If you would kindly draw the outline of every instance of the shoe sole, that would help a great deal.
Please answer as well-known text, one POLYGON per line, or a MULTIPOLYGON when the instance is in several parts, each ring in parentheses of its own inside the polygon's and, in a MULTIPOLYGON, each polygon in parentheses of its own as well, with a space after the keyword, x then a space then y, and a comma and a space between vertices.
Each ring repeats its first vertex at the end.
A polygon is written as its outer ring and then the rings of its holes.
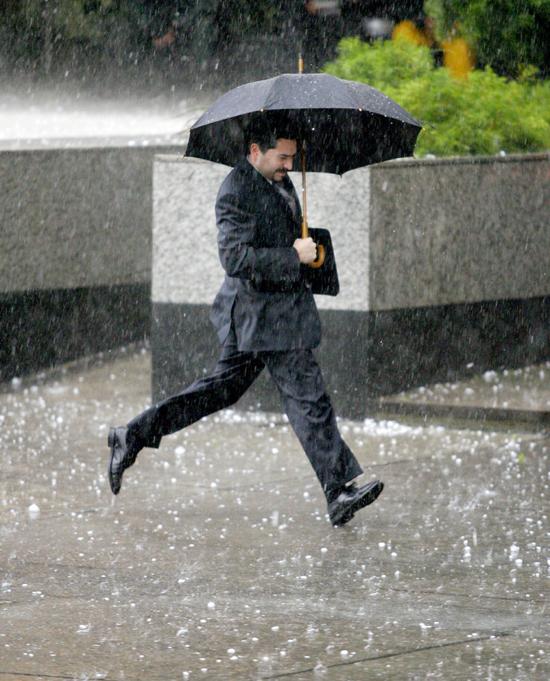
POLYGON ((118 494, 121 488, 120 484, 117 489, 113 484, 112 470, 112 466, 114 457, 114 449, 116 442, 116 428, 111 428, 108 435, 108 445, 111 451, 109 462, 108 471, 108 477, 111 490, 114 495, 118 494))
POLYGON ((331 521, 334 527, 342 526, 351 520, 354 516, 356 512, 373 503, 378 497, 384 489, 384 483, 378 480, 357 502, 357 503, 349 508, 342 516, 342 517, 331 521))

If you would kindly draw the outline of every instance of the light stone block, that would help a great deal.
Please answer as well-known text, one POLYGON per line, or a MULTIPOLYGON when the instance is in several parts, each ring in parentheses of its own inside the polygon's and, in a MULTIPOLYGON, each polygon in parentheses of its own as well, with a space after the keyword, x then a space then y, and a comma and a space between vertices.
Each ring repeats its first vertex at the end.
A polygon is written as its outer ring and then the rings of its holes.
POLYGON ((218 258, 216 237, 215 200, 220 184, 231 169, 199 160, 160 156, 155 160, 153 178, 153 257, 152 298, 154 302, 185 303, 198 304, 212 302, 223 278, 223 270, 218 258))
MULTIPOLYGON (((339 297, 317 296, 319 308, 329 310, 379 311, 543 296, 549 293, 550 258, 549 191, 550 155, 545 154, 391 162, 353 171, 342 176, 308 173, 308 206, 310 226, 329 228, 333 239, 341 287, 339 297)), ((156 158, 154 175, 153 302, 211 304, 224 275, 217 254, 214 206, 218 188, 230 168, 198 160, 165 156, 156 158)), ((299 196, 301 192, 301 175, 291 174, 299 196)))
POLYGON ((0 151, 0 293, 23 291, 149 283, 151 274, 152 172, 153 158, 162 148, 112 148, 0 151))
POLYGON ((394 162, 371 167, 371 213, 370 234, 364 236, 370 243, 370 310, 385 310, 506 299, 523 299, 547 295, 550 291, 550 158, 547 153, 485 158, 465 158, 394 162))
MULTIPOLYGON (((200 160, 163 156, 155 160, 154 177, 153 263, 152 296, 154 302, 211 304, 221 284, 224 273, 218 258, 217 235, 214 206, 218 189, 230 168, 200 160)), ((368 231, 369 185, 369 170, 364 169, 348 173, 345 177, 316 173, 307 174, 309 223, 311 227, 322 227, 330 229, 336 254, 341 290, 338 297, 316 296, 320 309, 365 310, 368 300, 368 245, 364 236, 368 231)), ((301 174, 292 173, 291 178, 301 199, 302 195, 301 174)))
MULTIPOLYGON (((353 170, 343 176, 319 173, 307 173, 307 193, 308 219, 310 227, 322 227, 330 230, 335 252, 340 285, 340 293, 337 297, 315 296, 319 309, 334 310, 351 310, 364 311, 369 309, 369 242, 368 238, 370 223, 370 168, 353 170)), ((293 181, 301 197, 301 175, 293 174, 293 181)))

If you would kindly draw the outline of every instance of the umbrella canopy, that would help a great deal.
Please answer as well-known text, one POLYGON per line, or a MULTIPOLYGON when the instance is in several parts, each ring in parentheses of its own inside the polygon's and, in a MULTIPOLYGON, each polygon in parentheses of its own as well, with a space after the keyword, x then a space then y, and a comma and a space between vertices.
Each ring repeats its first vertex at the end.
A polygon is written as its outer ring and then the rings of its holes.
POLYGON ((305 142, 307 170, 336 173, 341 174, 352 169, 394 158, 411 155, 422 125, 394 101, 376 89, 365 84, 345 80, 326 74, 283 74, 270 79, 248 83, 226 92, 198 119, 191 129, 186 155, 213 161, 232 166, 245 155, 248 130, 258 127, 285 131, 305 142))

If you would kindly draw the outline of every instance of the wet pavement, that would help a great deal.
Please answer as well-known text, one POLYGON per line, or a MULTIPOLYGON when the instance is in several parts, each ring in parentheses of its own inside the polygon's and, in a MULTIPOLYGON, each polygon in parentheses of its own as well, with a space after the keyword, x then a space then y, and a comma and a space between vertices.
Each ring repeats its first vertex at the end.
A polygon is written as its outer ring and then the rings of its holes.
POLYGON ((222 412, 164 440, 160 451, 145 450, 125 476, 122 493, 115 499, 108 490, 106 437, 109 425, 123 423, 149 403, 150 357, 145 351, 40 380, 17 383, 0 395, 1 488, 0 523, 0 681, 26 679, 102 679, 140 681, 195 679, 269 679, 316 680, 439 679, 545 680, 550 678, 549 548, 549 432, 501 422, 497 429, 471 421, 467 427, 416 419, 341 421, 341 430, 370 477, 381 477, 387 486, 382 496, 344 528, 331 528, 320 488, 288 424, 280 415, 222 412))
POLYGON ((391 411, 402 414, 437 417, 448 416, 486 421, 502 421, 517 424, 522 423, 545 429, 550 431, 550 362, 544 362, 539 364, 515 369, 491 370, 454 382, 440 383, 419 387, 382 398, 372 406, 379 411, 391 411))

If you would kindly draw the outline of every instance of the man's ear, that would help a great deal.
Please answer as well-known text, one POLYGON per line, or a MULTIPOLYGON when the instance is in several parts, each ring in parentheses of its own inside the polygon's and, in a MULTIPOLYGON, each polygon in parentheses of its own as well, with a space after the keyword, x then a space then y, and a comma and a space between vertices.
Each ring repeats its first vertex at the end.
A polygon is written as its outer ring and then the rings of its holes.
POLYGON ((255 159, 257 158, 259 151, 260 153, 260 148, 258 144, 254 142, 252 142, 249 147, 249 153, 252 158, 255 159))

